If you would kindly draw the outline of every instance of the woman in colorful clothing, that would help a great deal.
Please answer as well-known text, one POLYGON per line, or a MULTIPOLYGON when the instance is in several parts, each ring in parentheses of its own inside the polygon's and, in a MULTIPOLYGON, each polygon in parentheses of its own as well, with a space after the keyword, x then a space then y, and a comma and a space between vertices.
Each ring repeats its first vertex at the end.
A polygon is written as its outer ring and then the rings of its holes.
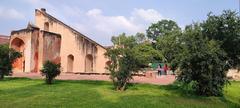
POLYGON ((167 64, 164 64, 163 71, 164 71, 164 75, 168 75, 167 74, 168 67, 167 64))

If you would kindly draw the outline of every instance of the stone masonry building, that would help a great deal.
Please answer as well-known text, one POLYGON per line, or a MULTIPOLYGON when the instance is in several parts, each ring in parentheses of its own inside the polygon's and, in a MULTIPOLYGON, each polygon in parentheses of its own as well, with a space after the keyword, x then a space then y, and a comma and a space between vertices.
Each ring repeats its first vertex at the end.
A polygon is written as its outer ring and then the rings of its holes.
POLYGON ((0 36, 0 45, 3 44, 8 44, 9 42, 9 36, 1 35, 0 36))
POLYGON ((108 59, 104 55, 105 51, 106 53, 106 48, 69 26, 47 13, 45 9, 39 9, 41 10, 35 9, 35 24, 28 24, 27 28, 11 32, 10 43, 9 41, 10 47, 22 53, 23 56, 15 61, 13 64, 13 72, 39 72, 42 67, 44 62, 48 60, 52 61, 56 63, 61 63, 62 72, 85 73, 107 73, 105 66, 109 63, 108 59))

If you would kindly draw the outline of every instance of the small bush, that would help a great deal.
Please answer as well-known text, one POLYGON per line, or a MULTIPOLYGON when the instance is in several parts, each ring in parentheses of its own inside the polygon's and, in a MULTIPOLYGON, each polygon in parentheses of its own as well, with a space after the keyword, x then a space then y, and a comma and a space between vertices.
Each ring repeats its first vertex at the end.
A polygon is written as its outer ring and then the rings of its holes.
POLYGON ((41 70, 43 76, 46 76, 46 79, 45 80, 47 84, 52 84, 53 79, 58 75, 60 75, 60 71, 61 73, 60 68, 61 67, 60 64, 56 64, 50 61, 46 61, 42 69, 41 70))

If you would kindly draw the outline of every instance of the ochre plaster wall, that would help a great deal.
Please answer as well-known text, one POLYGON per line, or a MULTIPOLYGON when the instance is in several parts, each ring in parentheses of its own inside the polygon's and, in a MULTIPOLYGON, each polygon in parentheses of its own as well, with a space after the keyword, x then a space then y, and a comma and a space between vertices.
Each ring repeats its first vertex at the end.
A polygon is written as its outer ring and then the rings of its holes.
POLYGON ((50 16, 46 13, 45 12, 40 10, 36 10, 35 13, 35 22, 36 26, 40 28, 40 30, 44 30, 44 24, 48 23, 49 32, 60 34, 62 39, 61 44, 60 57, 61 55, 61 64, 63 71, 63 72, 67 72, 67 68, 68 64, 67 63, 69 54, 74 56, 73 67, 73 72, 85 72, 85 65, 86 57, 88 54, 92 55, 93 59, 93 72, 96 73, 102 73, 106 72, 105 67, 107 60, 104 56, 105 51, 106 53, 106 49, 101 46, 90 39, 87 38, 78 32, 72 29, 71 28, 60 21, 50 16))
POLYGON ((31 40, 32 30, 21 30, 23 31, 19 31, 15 33, 12 33, 11 37, 10 38, 10 47, 12 47, 13 40, 18 39, 22 40, 24 44, 23 48, 22 57, 23 61, 22 59, 23 64, 21 65, 24 65, 24 69, 22 70, 17 69, 13 68, 13 71, 16 72, 20 72, 24 71, 27 72, 31 72, 31 40))

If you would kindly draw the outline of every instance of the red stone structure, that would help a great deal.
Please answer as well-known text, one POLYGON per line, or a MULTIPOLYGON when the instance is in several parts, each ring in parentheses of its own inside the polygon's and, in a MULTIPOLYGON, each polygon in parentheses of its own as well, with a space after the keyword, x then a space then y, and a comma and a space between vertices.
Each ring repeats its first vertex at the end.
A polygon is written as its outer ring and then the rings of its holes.
POLYGON ((9 39, 10 37, 9 36, 1 35, 0 36, 0 44, 8 44, 9 43, 9 39))

